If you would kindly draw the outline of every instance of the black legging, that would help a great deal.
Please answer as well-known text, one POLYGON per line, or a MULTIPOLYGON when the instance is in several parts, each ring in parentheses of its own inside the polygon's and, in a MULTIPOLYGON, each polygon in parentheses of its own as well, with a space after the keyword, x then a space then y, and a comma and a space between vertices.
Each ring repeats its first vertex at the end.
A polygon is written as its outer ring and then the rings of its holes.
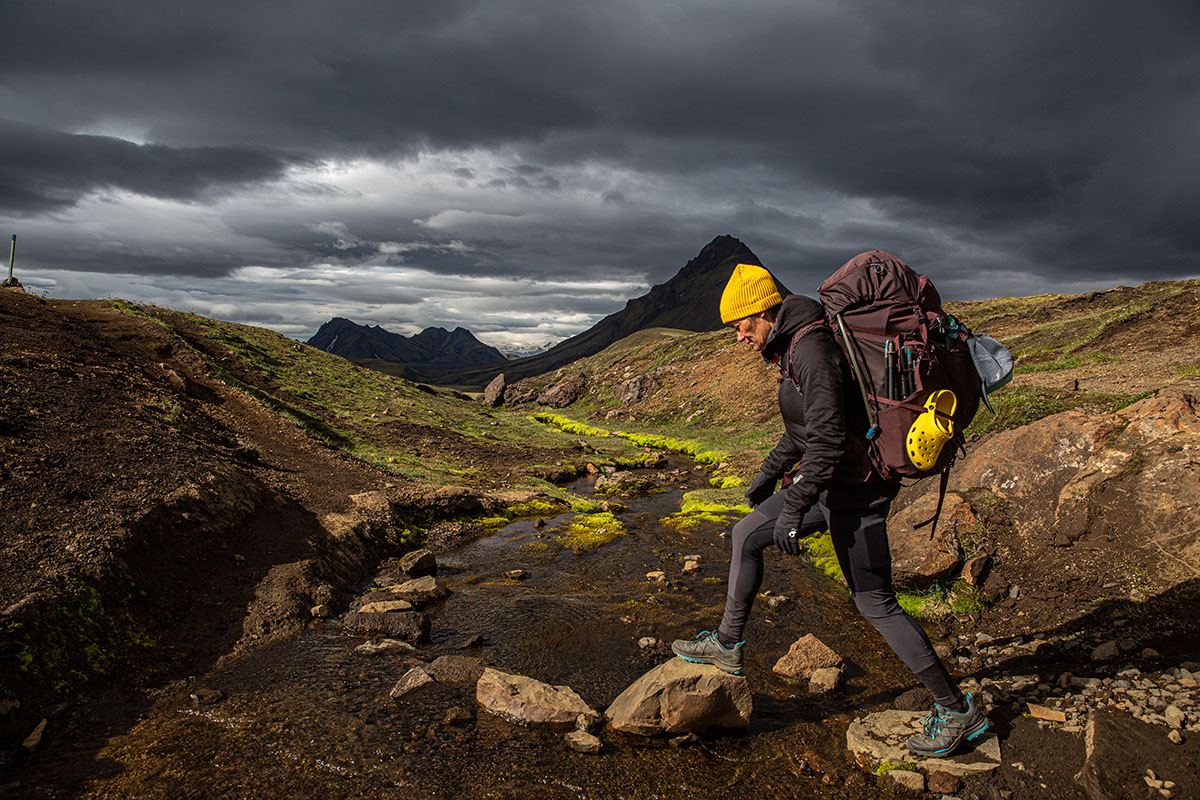
MULTIPOLYGON (((891 559, 886 530, 886 519, 889 503, 883 502, 872 508, 847 511, 830 509, 819 503, 805 514, 798 534, 806 536, 825 530, 830 531, 835 553, 858 610, 880 633, 892 649, 933 695, 935 701, 945 706, 958 702, 962 695, 949 675, 924 631, 899 605, 891 582, 891 559)), ((733 527, 732 549, 726 606, 719 630, 724 638, 739 642, 763 577, 763 550, 774 546, 773 531, 776 518, 783 507, 785 492, 781 489, 733 527)))

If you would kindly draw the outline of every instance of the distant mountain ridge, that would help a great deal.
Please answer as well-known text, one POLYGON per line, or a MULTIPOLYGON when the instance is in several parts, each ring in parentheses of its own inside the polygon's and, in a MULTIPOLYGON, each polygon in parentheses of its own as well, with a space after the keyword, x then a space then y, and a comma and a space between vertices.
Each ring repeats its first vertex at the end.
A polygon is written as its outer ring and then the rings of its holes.
POLYGON ((321 350, 353 360, 366 359, 377 359, 402 365, 427 369, 459 369, 507 362, 507 358, 496 348, 483 344, 466 329, 458 327, 451 331, 438 327, 429 327, 410 337, 388 331, 380 326, 361 325, 345 318, 335 317, 324 324, 306 343, 321 350))
MULTIPOLYGON (((723 235, 715 238, 665 283, 656 285, 645 295, 629 300, 623 309, 608 316, 586 331, 563 341, 541 354, 511 361, 503 365, 439 372, 423 370, 392 370, 376 361, 368 366, 415 380, 467 389, 480 389, 501 372, 511 381, 542 374, 598 352, 614 342, 642 329, 657 327, 702 332, 722 327, 718 311, 721 294, 737 262, 761 265, 760 259, 741 241, 731 236, 723 235)), ((789 291, 776 280, 782 295, 789 291)))

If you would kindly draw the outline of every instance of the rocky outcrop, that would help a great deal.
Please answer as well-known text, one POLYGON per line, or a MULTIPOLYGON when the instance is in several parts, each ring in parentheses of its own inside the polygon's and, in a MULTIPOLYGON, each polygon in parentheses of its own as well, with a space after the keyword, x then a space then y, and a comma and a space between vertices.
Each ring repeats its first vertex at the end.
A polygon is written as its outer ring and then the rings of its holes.
POLYGON ((674 657, 646 673, 623 692, 606 711, 609 728, 620 732, 648 736, 663 734, 698 733, 711 728, 743 729, 748 727, 752 708, 751 694, 746 678, 726 673, 711 665, 695 664, 674 657))
POLYGON ((427 549, 422 548, 408 553, 401 557, 397 565, 400 572, 411 577, 417 577, 434 574, 437 570, 437 561, 433 553, 427 549))
POLYGON ((485 710, 511 721, 525 724, 574 725, 579 716, 597 714, 568 686, 552 686, 524 676, 505 673, 492 668, 486 668, 476 684, 476 701, 485 710))
POLYGON ((809 680, 817 670, 828 668, 840 669, 843 664, 843 658, 812 634, 807 634, 792 644, 788 652, 778 660, 773 669, 776 674, 791 680, 809 680))
POLYGON ((659 387, 659 382, 651 375, 645 374, 633 377, 618 384, 613 390, 615 398, 621 405, 627 405, 641 401, 652 393, 659 387))
POLYGON ((569 406, 575 402, 586 388, 586 377, 579 373, 571 373, 551 385, 536 398, 536 402, 540 405, 544 405, 556 408, 563 408, 569 406))
POLYGON ((1134 796, 1148 796, 1147 787, 1153 796, 1159 796, 1158 790, 1165 788, 1171 793, 1160 796, 1193 797, 1197 787, 1184 785, 1195 773, 1178 767, 1180 761, 1169 748, 1173 748, 1163 727, 1149 724, 1117 711, 1099 709, 1090 715, 1084 733, 1085 761, 1075 780, 1091 800, 1112 800, 1134 796), (1159 763, 1149 763, 1127 757, 1131 753, 1153 753, 1157 751, 1164 753, 1159 763), (1179 785, 1164 786, 1164 778, 1181 781, 1179 785), (1175 771, 1169 768, 1172 763, 1176 765, 1175 771))

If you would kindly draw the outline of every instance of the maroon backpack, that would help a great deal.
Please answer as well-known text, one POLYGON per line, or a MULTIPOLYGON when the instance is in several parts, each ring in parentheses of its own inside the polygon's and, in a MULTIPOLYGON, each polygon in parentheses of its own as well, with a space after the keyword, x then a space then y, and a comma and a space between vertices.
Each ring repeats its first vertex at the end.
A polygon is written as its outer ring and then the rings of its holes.
MULTIPOLYGON (((965 440, 963 431, 975 415, 981 396, 981 384, 967 342, 971 331, 942 309, 940 297, 932 282, 886 251, 875 250, 853 257, 821 285, 819 294, 837 338, 848 359, 863 396, 871 426, 863 434, 876 469, 885 480, 897 482, 905 478, 920 478, 941 472, 943 496, 949 470, 965 440), (951 389, 957 398, 952 439, 944 445, 932 469, 919 469, 909 458, 907 436, 916 417, 926 412, 924 403, 934 390, 951 389)), ((936 521, 938 513, 924 524, 936 521)))

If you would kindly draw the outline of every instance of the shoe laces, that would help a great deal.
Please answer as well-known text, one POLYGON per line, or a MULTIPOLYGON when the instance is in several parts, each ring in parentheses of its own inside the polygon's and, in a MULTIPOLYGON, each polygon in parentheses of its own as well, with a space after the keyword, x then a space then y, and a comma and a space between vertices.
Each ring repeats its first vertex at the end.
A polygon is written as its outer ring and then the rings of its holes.
POLYGON ((945 710, 941 706, 935 703, 933 710, 919 721, 922 726, 923 734, 928 738, 933 739, 939 735, 945 718, 941 712, 945 710))
POLYGON ((716 639, 717 635, 715 631, 711 631, 705 630, 692 637, 691 641, 698 643, 711 639, 716 639))

